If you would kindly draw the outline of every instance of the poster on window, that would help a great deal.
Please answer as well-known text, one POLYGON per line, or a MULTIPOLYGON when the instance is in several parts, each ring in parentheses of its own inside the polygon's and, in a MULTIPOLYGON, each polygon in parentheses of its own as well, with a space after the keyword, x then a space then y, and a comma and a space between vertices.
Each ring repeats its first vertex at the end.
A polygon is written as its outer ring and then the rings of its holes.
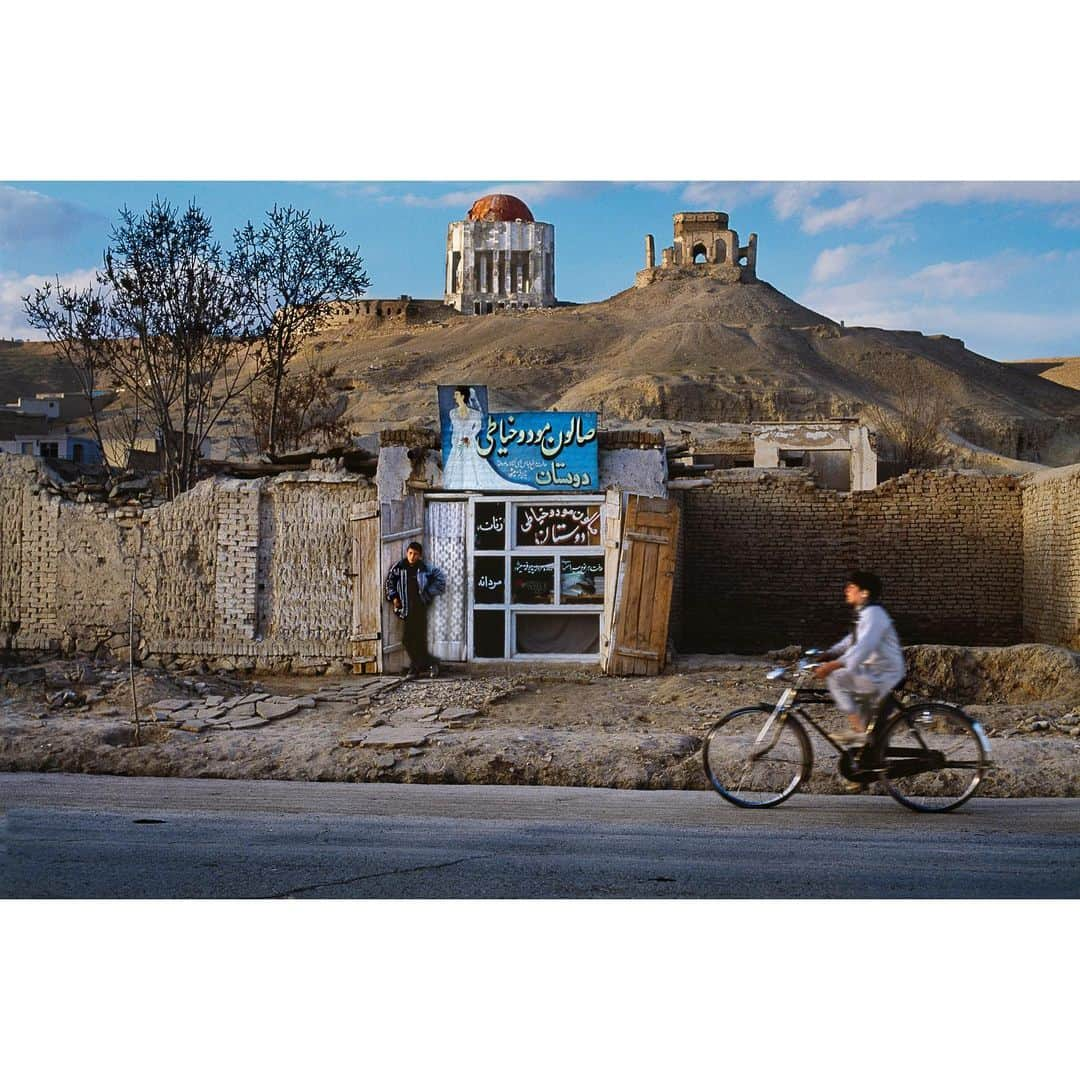
POLYGON ((455 491, 538 491, 554 493, 599 491, 597 413, 584 412, 488 412, 487 387, 463 384, 438 388, 443 461, 443 488, 455 491))

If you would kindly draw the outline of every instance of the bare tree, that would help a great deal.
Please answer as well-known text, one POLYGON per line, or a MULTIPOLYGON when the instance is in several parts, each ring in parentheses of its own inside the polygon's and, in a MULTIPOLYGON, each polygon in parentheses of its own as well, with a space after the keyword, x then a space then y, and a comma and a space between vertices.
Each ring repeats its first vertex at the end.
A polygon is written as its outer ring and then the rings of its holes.
POLYGON ((266 215, 263 225, 257 229, 249 222, 235 233, 231 265, 235 279, 244 283, 257 317, 257 331, 262 347, 261 364, 267 376, 270 389, 266 435, 259 438, 272 455, 282 442, 281 422, 282 400, 290 365, 305 339, 318 331, 335 314, 344 309, 345 302, 362 295, 370 285, 358 248, 353 251, 340 243, 345 233, 322 221, 311 222, 310 212, 275 205, 266 215))
MULTIPOLYGON (((336 367, 316 365, 298 373, 288 372, 282 381, 276 426, 277 445, 278 451, 294 450, 312 443, 327 445, 345 441, 351 432, 341 416, 347 403, 334 387, 336 367)), ((259 381, 249 392, 249 408, 252 430, 260 450, 267 450, 273 394, 269 381, 259 381)))
POLYGON ((877 404, 869 409, 870 422, 887 446, 891 457, 904 471, 920 468, 932 468, 941 464, 946 457, 947 445, 944 429, 948 418, 949 404, 940 377, 911 363, 904 363, 891 372, 890 382, 894 390, 894 406, 891 410, 877 404))
POLYGON ((80 389, 89 402, 89 421, 104 467, 111 473, 105 452, 101 417, 99 413, 97 395, 108 372, 109 342, 114 333, 108 302, 102 290, 91 288, 77 289, 64 286, 57 277, 55 287, 49 281, 22 299, 28 323, 34 328, 42 331, 77 377, 80 389))
POLYGON ((157 200, 139 217, 125 207, 111 233, 98 281, 112 292, 110 306, 118 334, 109 362, 115 379, 145 405, 160 436, 169 495, 185 491, 197 480, 197 461, 203 441, 226 405, 244 391, 254 376, 245 372, 246 345, 251 339, 250 311, 244 290, 237 288, 221 249, 213 239, 211 220, 193 203, 181 214, 166 201, 157 200))

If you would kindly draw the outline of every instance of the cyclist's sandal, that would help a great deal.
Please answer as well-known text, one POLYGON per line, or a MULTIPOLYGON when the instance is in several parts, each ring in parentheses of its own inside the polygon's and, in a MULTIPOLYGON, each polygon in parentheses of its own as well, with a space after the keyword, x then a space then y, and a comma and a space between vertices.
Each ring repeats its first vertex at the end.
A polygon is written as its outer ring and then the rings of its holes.
POLYGON ((866 744, 868 736, 866 732, 859 732, 851 730, 847 730, 838 733, 833 736, 834 741, 845 747, 860 747, 866 744))

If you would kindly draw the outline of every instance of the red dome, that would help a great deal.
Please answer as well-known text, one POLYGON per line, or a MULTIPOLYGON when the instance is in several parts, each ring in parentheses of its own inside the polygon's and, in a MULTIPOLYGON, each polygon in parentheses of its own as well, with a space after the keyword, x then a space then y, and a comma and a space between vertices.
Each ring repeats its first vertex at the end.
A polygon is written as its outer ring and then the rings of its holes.
POLYGON ((516 197, 506 194, 493 194, 478 199, 468 211, 467 220, 476 221, 511 222, 518 219, 531 223, 535 219, 526 204, 516 197))

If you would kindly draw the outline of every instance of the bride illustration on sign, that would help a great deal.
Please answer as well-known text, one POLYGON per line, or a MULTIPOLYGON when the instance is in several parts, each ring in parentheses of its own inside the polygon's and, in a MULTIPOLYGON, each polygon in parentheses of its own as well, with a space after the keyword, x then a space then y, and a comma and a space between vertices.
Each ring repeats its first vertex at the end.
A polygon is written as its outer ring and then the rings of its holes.
POLYGON ((451 445, 443 468, 443 485, 448 490, 496 490, 513 489, 532 490, 528 485, 517 484, 500 475, 477 451, 477 439, 484 425, 485 413, 474 388, 466 385, 458 385, 453 390, 453 404, 448 415, 451 433, 451 445))

